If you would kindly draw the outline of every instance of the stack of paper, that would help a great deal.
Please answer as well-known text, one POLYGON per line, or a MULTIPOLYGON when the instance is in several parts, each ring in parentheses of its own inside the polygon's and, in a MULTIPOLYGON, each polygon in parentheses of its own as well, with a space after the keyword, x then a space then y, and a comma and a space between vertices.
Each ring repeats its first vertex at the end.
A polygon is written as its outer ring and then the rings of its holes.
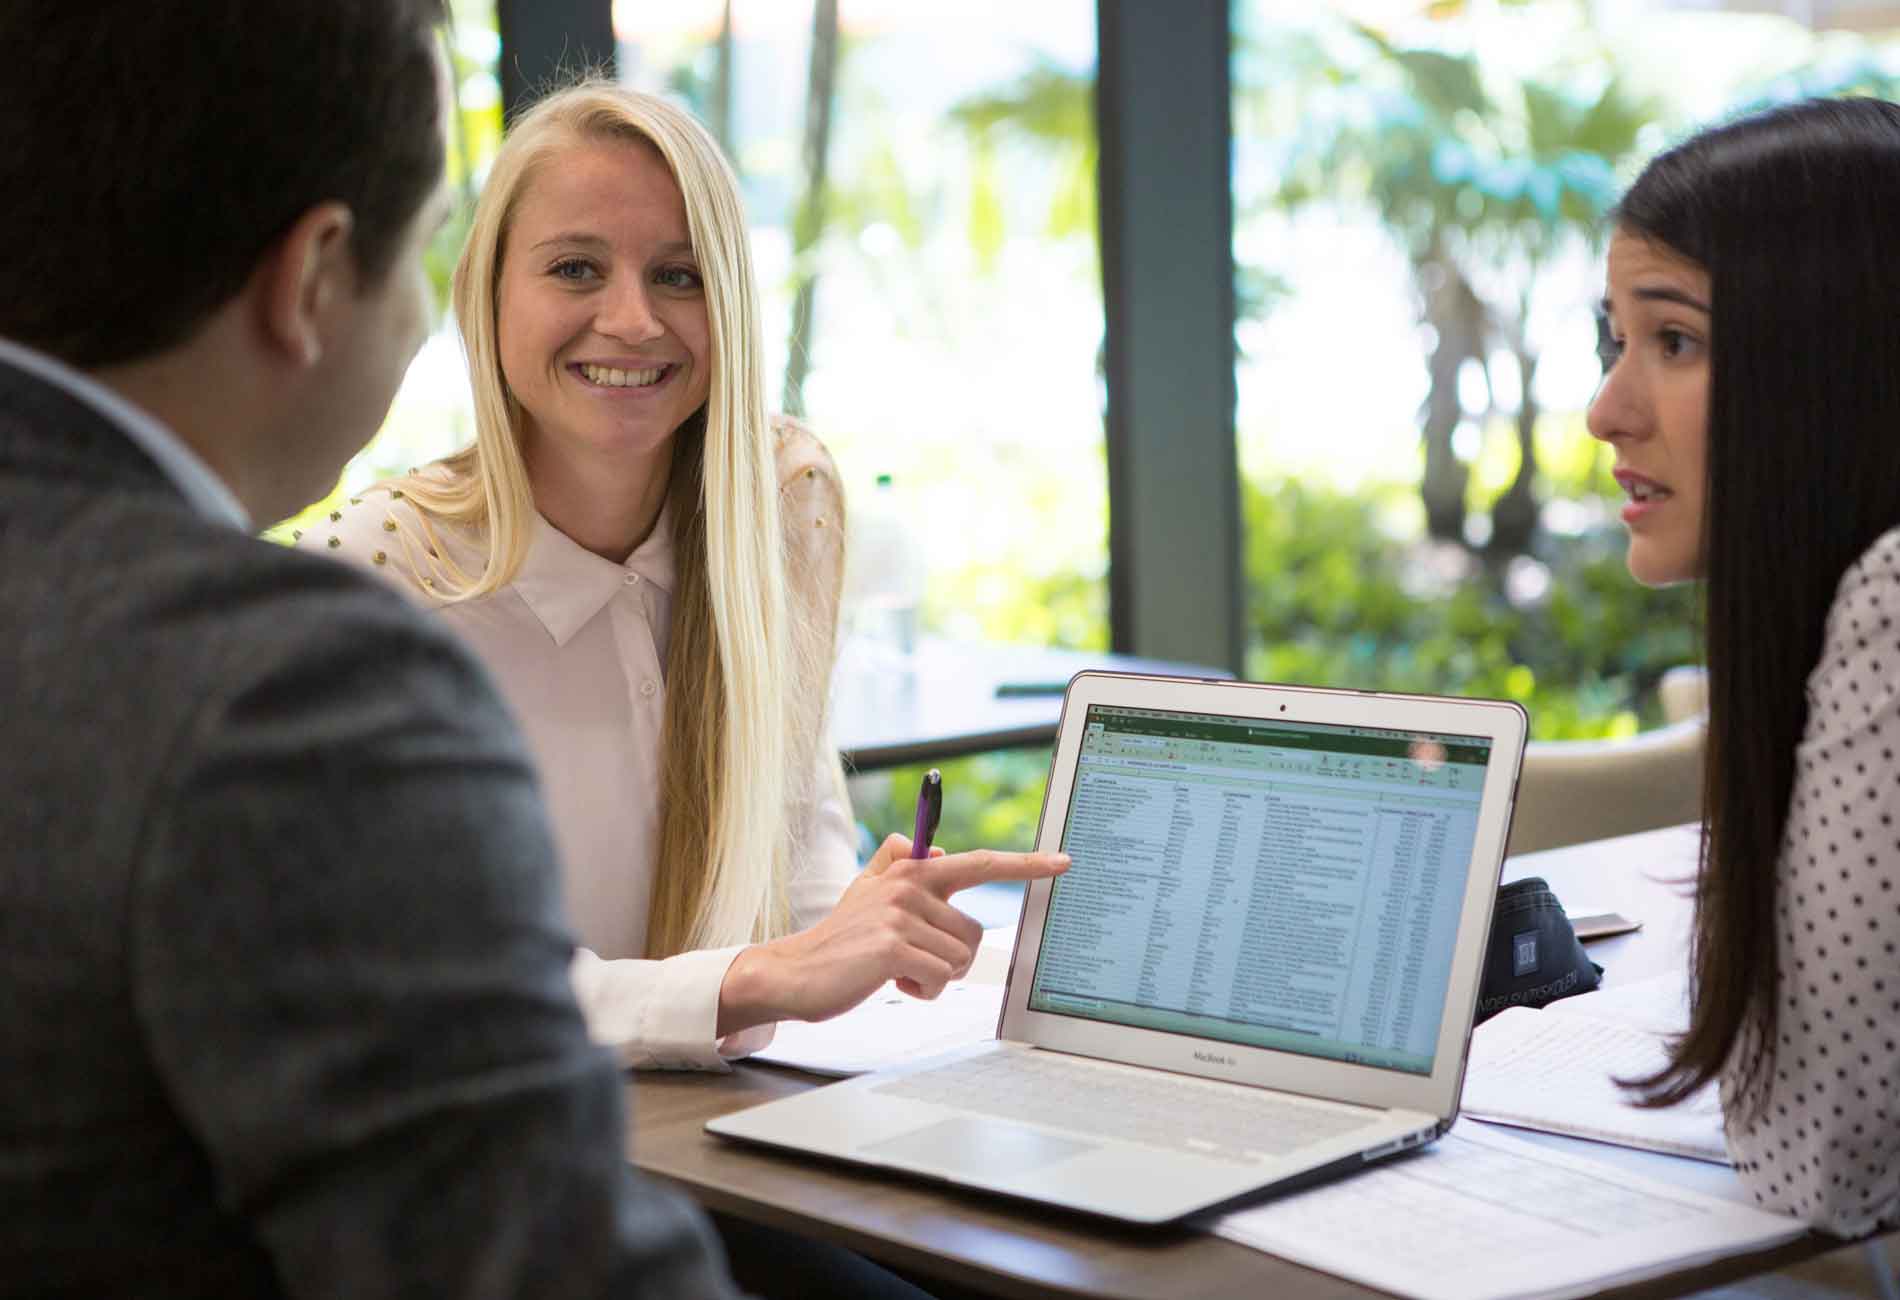
POLYGON ((888 984, 853 1010, 826 1022, 781 1022, 769 1047, 754 1054, 751 1059, 789 1066, 820 1074, 849 1076, 924 1059, 961 1046, 994 1037, 1000 1014, 1003 985, 959 981, 948 984, 937 999, 924 1001, 905 994, 888 984))
POLYGON ((1305 1192, 1211 1219, 1204 1225, 1220 1236, 1298 1263, 1416 1300, 1564 1300, 1793 1240, 1806 1230, 1798 1221, 1646 1179, 1462 1122, 1449 1135, 1418 1153, 1305 1192))

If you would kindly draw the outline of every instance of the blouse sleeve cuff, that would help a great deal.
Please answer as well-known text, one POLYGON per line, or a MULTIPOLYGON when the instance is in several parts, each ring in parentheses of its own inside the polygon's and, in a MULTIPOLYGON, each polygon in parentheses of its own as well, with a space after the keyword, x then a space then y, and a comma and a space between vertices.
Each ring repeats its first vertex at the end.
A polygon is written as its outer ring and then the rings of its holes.
POLYGON ((719 1039, 715 1036, 720 989, 729 966, 746 945, 691 952, 658 961, 632 959, 603 960, 589 950, 578 949, 569 973, 593 1040, 615 1053, 623 1067, 638 1069, 691 1069, 725 1071, 728 1060, 760 1049, 771 1041, 772 1026, 761 1026, 719 1039))

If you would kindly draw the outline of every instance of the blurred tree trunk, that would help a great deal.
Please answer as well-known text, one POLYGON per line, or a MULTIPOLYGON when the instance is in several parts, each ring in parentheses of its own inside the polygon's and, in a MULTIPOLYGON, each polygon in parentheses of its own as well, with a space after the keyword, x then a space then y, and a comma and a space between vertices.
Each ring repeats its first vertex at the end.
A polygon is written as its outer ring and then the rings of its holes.
POLYGON ((732 130, 734 42, 731 0, 725 0, 722 9, 722 19, 715 46, 715 65, 710 107, 711 129, 722 150, 737 169, 732 130))
POLYGON ((1417 266, 1417 279, 1422 292, 1426 319, 1437 335, 1428 365, 1430 384, 1424 411, 1425 470, 1420 488, 1430 537, 1465 544, 1466 493, 1470 470, 1453 452, 1452 438, 1463 418, 1458 388, 1459 371, 1466 360, 1484 356, 1485 313, 1483 305, 1452 259, 1433 249, 1417 266))
POLYGON ((803 389, 810 365, 809 346, 814 316, 817 275, 814 254, 824 228, 831 116, 836 83, 839 38, 837 0, 815 0, 803 144, 805 187, 794 218, 792 257, 794 296, 782 409, 793 416, 805 415, 803 389))
POLYGON ((1539 523, 1539 507, 1535 492, 1535 479, 1538 469, 1534 439, 1536 423, 1540 410, 1531 392, 1539 358, 1529 347, 1520 323, 1512 332, 1511 347, 1519 370, 1521 395, 1515 423, 1520 455, 1520 464, 1513 482, 1493 505, 1493 532, 1486 549, 1504 559, 1530 551, 1539 523))

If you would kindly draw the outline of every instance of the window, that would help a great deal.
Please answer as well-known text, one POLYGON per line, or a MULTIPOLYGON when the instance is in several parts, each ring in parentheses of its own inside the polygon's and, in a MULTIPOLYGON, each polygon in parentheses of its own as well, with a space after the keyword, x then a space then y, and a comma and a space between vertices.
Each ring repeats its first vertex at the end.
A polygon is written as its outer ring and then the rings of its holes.
POLYGON ((1654 687, 1666 667, 1695 658, 1693 590, 1645 591, 1626 576, 1610 453, 1586 435, 1582 418, 1599 376, 1594 321, 1608 208, 1645 159, 1683 132, 1744 105, 1808 94, 1890 89, 1900 47, 1849 32, 1815 31, 1786 15, 1637 0, 1306 4, 1237 0, 1232 10, 1238 433, 1246 529, 1250 677, 1480 694, 1522 700, 1540 738, 1628 734, 1659 719, 1654 687))
POLYGON ((292 531, 332 509, 337 499, 375 480, 400 474, 459 449, 474 439, 472 401, 462 349, 447 314, 450 277, 462 246, 475 197, 502 138, 502 104, 497 72, 500 49, 494 0, 453 0, 451 22, 444 36, 458 102, 451 121, 446 182, 458 193, 456 207, 426 253, 427 268, 435 291, 438 323, 413 361, 377 435, 345 468, 336 489, 326 498, 266 534, 287 541, 292 531))
POLYGON ((805 417, 835 453, 854 509, 890 495, 910 527, 928 577, 921 618, 927 632, 1074 646, 1105 645, 1106 494, 1097 359, 1103 325, 1094 236, 1094 130, 1089 105, 1095 38, 1093 6, 1082 0, 1021 4, 998 0, 839 0, 834 4, 703 0, 700 4, 615 6, 620 77, 640 89, 679 97, 720 134, 742 182, 762 291, 770 405, 805 417))
MULTIPOLYGON (((1106 647, 1106 482, 1099 368, 1103 323, 1095 229, 1094 6, 1084 0, 837 0, 836 5, 763 0, 658 6, 615 6, 618 74, 638 89, 680 97, 719 134, 742 182, 762 289, 769 404, 805 417, 833 451, 848 491, 854 541, 846 626, 864 635, 845 646, 846 671, 879 664, 875 640, 889 628, 879 573, 906 543, 922 580, 920 620, 923 633, 1085 648, 1106 647)), ((1040 805, 1047 751, 988 755, 947 765, 944 844, 1027 847, 1040 805)), ((860 818, 877 832, 908 827, 919 773, 909 770, 857 778, 853 795, 860 818)))

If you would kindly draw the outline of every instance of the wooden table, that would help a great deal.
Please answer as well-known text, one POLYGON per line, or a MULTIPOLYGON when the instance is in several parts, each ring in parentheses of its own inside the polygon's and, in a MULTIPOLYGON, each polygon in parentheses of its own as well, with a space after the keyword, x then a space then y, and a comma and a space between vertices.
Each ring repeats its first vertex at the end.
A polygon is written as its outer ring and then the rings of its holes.
POLYGON ((1053 744, 1065 685, 1075 673, 1087 669, 1231 679, 1232 673, 1221 668, 1097 652, 925 638, 908 657, 869 643, 853 641, 842 647, 832 689, 830 726, 849 770, 864 771, 943 760, 986 751, 1053 744), (1004 687, 1033 688, 1022 694, 997 694, 1004 687))
MULTIPOLYGON (((1149 1232, 840 1164, 829 1164, 730 1144, 703 1133, 702 1125, 714 1116, 821 1085, 822 1079, 769 1066, 741 1064, 730 1076, 645 1074, 635 1087, 631 1156, 640 1169, 681 1187, 709 1208, 843 1244, 921 1278, 997 1296, 1100 1296, 1180 1300, 1237 1295, 1361 1300, 1383 1294, 1211 1236, 1180 1230, 1149 1232)), ((1693 864, 1694 836, 1678 828, 1523 856, 1506 864, 1505 879, 1541 874, 1565 902, 1606 906, 1645 921, 1641 931, 1590 945, 1609 985, 1679 969, 1685 950, 1691 906, 1679 884, 1693 864)), ((1777 1268, 1834 1247, 1809 1237, 1770 1251, 1737 1257, 1615 1292, 1630 1297, 1674 1296, 1777 1268)))

